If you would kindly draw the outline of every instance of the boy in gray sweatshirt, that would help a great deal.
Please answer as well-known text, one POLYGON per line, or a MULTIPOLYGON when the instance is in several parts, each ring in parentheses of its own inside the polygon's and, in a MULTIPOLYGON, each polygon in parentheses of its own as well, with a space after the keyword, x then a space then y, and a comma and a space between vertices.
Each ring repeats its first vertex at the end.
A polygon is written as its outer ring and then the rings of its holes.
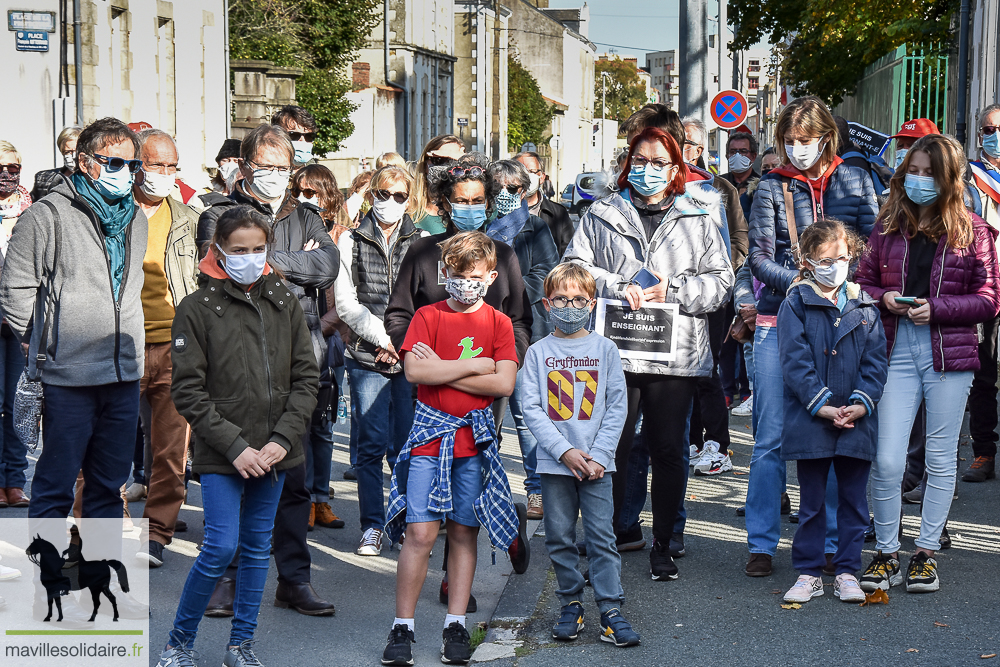
POLYGON ((581 601, 585 580, 577 568, 579 557, 575 544, 577 512, 581 513, 590 564, 590 578, 601 614, 601 639, 621 647, 639 645, 640 638, 619 610, 625 596, 620 581, 621 564, 612 523, 613 508, 611 473, 615 471, 615 453, 627 413, 626 383, 618 350, 611 341, 584 328, 594 307, 595 282, 591 274, 577 264, 558 264, 544 280, 545 305, 556 331, 529 347, 524 361, 522 396, 525 423, 538 442, 537 470, 541 478, 547 548, 556 574, 559 596, 564 606, 552 632, 553 639, 574 641, 583 627, 584 610, 581 601))

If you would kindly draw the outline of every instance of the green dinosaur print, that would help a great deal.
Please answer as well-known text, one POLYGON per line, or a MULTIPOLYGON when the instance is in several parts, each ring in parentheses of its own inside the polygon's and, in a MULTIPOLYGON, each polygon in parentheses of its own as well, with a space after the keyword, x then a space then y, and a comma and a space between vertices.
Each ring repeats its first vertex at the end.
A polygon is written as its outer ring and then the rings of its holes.
POLYGON ((477 357, 483 352, 483 348, 472 349, 474 342, 474 337, 464 337, 457 346, 464 348, 459 358, 459 360, 469 359, 477 357))

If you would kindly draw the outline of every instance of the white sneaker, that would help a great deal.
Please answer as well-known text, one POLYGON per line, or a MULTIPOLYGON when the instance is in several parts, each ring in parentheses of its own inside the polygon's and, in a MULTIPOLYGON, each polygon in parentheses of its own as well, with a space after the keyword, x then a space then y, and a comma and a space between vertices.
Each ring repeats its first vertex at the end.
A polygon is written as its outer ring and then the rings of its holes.
POLYGON ((815 597, 821 596, 824 594, 822 578, 805 575, 800 575, 795 583, 785 594, 783 598, 785 602, 794 603, 805 603, 815 597))
POLYGON ((382 549, 383 532, 379 529, 375 528, 369 528, 364 533, 358 548, 357 547, 356 554, 362 556, 379 556, 382 549))
POLYGON ((126 501, 134 503, 146 498, 147 494, 147 487, 134 481, 126 490, 126 501))
POLYGON ((854 575, 848 573, 844 573, 836 576, 834 583, 834 596, 840 598, 842 602, 853 603, 865 602, 866 597, 854 575))
POLYGON ((703 450, 699 450, 695 445, 690 445, 689 452, 689 466, 693 467, 697 464, 700 459, 702 455, 703 450))
POLYGON ((0 565, 0 581, 8 581, 16 579, 21 576, 21 571, 15 568, 0 565))
POLYGON ((752 393, 751 396, 741 403, 731 411, 733 416, 748 417, 752 416, 753 398, 752 393))
POLYGON ((708 464, 719 451, 719 445, 716 441, 709 440, 704 443, 703 447, 700 451, 696 450, 695 446, 691 444, 691 458, 690 465, 697 471, 699 465, 708 464))
POLYGON ((695 467, 695 474, 704 476, 717 475, 722 473, 731 471, 733 467, 729 454, 724 455, 716 453, 709 461, 706 456, 700 460, 699 465, 695 467))

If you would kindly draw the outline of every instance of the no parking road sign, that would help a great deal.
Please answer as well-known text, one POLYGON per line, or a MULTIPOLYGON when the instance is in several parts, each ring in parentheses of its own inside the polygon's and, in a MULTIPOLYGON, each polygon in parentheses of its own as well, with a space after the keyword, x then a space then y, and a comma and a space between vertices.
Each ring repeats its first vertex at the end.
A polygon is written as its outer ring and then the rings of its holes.
POLYGON ((737 127, 743 123, 747 116, 748 110, 747 101, 743 94, 735 90, 726 90, 719 93, 714 97, 710 105, 710 113, 712 118, 721 129, 729 130, 737 127))

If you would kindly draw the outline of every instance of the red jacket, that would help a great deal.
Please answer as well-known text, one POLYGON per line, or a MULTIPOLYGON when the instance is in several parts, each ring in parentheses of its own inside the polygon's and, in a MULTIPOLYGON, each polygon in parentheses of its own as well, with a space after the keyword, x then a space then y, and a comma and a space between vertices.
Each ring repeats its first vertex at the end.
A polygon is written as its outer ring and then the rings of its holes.
MULTIPOLYGON (((973 241, 968 247, 959 249, 948 248, 946 237, 941 239, 935 254, 930 277, 931 295, 928 299, 931 309, 930 322, 935 372, 979 370, 977 324, 992 319, 1000 309, 1000 279, 995 242, 997 233, 982 218, 970 212, 973 223, 973 241)), ((899 316, 890 313, 882 301, 883 294, 890 291, 903 292, 908 262, 909 240, 903 233, 883 234, 878 224, 869 239, 867 251, 861 259, 855 279, 879 304, 886 336, 890 361, 899 316)))

